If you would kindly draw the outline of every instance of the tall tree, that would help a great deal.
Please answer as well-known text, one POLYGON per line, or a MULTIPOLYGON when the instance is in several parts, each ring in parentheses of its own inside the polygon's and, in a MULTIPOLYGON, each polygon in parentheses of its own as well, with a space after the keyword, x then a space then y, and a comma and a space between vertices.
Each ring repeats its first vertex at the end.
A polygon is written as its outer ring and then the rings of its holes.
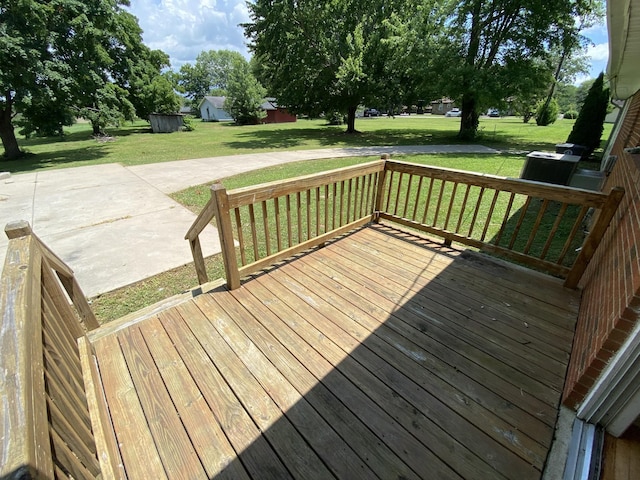
MULTIPOLYGON (((51 120, 40 117, 43 108, 31 108, 35 105, 51 105, 50 115, 63 114, 69 107, 78 113, 83 109, 88 114, 93 111, 94 131, 100 131, 100 124, 104 119, 131 115, 130 90, 141 62, 153 63, 151 51, 142 45, 141 31, 136 18, 122 8, 129 0, 85 0, 81 2, 74 0, 6 0, 0 8, 0 134, 7 158, 16 158, 21 155, 15 135, 13 121, 16 114, 37 115, 29 119, 34 126, 51 120), (121 109, 117 115, 113 109, 121 109)), ((62 118, 57 122, 63 125, 66 120, 62 118)), ((161 74, 158 66, 156 73, 161 74)))
POLYGON ((402 5, 410 2, 374 0, 337 0, 329 2, 318 0, 292 2, 285 0, 259 0, 248 4, 252 21, 245 25, 245 34, 250 40, 250 48, 259 60, 261 80, 270 94, 277 97, 279 103, 296 113, 314 114, 337 111, 347 115, 347 133, 355 133, 355 111, 360 104, 378 100, 380 91, 376 90, 384 75, 379 49, 385 30, 384 22, 402 5))
POLYGON ((610 99, 610 92, 608 88, 604 88, 604 75, 602 72, 592 83, 576 121, 566 142, 586 146, 586 151, 583 156, 589 156, 595 149, 599 147, 603 130, 603 126, 607 111, 608 104, 610 99))
POLYGON ((262 107, 266 93, 265 89, 260 84, 251 72, 251 68, 248 62, 243 58, 238 58, 233 63, 229 71, 227 83, 227 95, 224 106, 225 110, 230 113, 236 124, 240 125, 253 124, 258 123, 260 119, 264 117, 265 113, 262 107))
POLYGON ((573 26, 577 18, 586 15, 600 4, 600 0, 462 0, 452 6, 448 23, 441 40, 440 61, 449 65, 444 71, 445 88, 451 97, 461 99, 462 114, 459 136, 464 139, 472 139, 476 135, 480 113, 488 107, 501 103, 508 97, 522 88, 522 83, 544 82, 548 85, 552 78, 552 67, 539 68, 549 56, 551 49, 568 42, 577 32, 573 26))
POLYGON ((211 50, 202 52, 197 56, 195 64, 184 64, 180 69, 178 79, 178 83, 182 91, 188 98, 194 102, 199 102, 206 95, 213 93, 226 94, 229 82, 229 76, 234 64, 244 58, 239 52, 227 50, 211 50))

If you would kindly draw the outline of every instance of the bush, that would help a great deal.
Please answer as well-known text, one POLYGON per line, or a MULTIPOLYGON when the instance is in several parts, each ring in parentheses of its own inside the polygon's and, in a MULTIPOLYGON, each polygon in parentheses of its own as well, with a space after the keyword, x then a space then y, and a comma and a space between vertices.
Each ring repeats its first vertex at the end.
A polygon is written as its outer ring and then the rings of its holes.
POLYGON ((578 112, 573 110, 571 110, 566 112, 565 112, 563 117, 564 119, 568 119, 575 120, 578 116, 578 112))
POLYGON ((330 125, 342 125, 344 122, 344 117, 342 113, 336 111, 332 112, 331 112, 326 115, 327 124, 330 125))
POLYGON ((557 101, 553 98, 548 104, 542 103, 538 108, 536 115, 536 122, 538 126, 546 126, 554 123, 557 119, 559 112, 559 107, 557 101))
POLYGON ((183 117, 183 126, 182 130, 185 131, 192 131, 195 129, 192 116, 188 115, 183 117))
POLYGON ((571 132, 566 142, 585 146, 587 149, 584 155, 585 157, 591 154, 595 149, 599 147, 603 129, 604 120, 606 116, 609 99, 609 89, 603 88, 605 74, 601 73, 590 88, 586 98, 571 132))

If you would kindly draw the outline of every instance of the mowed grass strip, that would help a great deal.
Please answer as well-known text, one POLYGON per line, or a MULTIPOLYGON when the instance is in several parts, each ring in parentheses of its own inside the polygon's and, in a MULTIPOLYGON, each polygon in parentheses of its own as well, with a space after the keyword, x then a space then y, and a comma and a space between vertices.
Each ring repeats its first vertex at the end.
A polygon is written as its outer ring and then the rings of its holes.
MULTIPOLYGON (((126 166, 196 158, 216 157, 237 154, 341 147, 454 144, 462 143, 456 138, 460 119, 428 115, 421 116, 413 115, 408 117, 383 117, 357 119, 356 126, 361 133, 353 135, 344 134, 344 126, 327 126, 325 121, 302 119, 294 123, 245 126, 240 127, 227 122, 222 123, 194 121, 195 131, 166 134, 152 134, 147 122, 141 121, 108 130, 110 137, 99 141, 92 138, 90 124, 80 123, 65 129, 66 135, 61 138, 42 138, 20 139, 19 144, 28 155, 16 161, 0 161, 2 171, 17 173, 40 169, 63 168, 109 163, 120 163, 126 166)), ((562 119, 547 127, 539 127, 533 122, 526 124, 516 117, 496 118, 484 118, 480 120, 479 136, 474 142, 510 152, 522 152, 534 150, 553 150, 556 143, 564 143, 575 121, 562 119)), ((604 139, 608 137, 612 125, 605 125, 604 139)))

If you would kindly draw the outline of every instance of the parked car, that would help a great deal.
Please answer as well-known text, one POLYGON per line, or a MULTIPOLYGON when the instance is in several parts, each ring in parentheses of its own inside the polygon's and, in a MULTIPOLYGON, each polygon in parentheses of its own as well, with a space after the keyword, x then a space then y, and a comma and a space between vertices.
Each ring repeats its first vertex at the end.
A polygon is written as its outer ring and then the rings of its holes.
POLYGON ((445 113, 445 117, 460 117, 462 114, 461 110, 458 108, 452 108, 452 109, 445 113))
POLYGON ((368 108, 364 110, 364 117, 376 117, 380 115, 380 113, 377 109, 373 108, 368 108))
POLYGON ((492 109, 488 111, 488 116, 491 117, 500 117, 501 115, 498 109, 492 109))

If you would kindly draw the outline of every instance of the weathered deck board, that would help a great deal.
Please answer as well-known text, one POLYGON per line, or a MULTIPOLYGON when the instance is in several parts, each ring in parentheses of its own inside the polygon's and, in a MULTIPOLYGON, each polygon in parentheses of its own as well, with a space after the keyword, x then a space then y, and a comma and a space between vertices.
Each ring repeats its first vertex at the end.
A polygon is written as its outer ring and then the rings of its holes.
POLYGON ((576 294, 563 289, 558 280, 443 246, 382 226, 362 229, 246 282, 240 290, 207 293, 117 332, 99 338, 93 343, 127 474, 131 479, 183 475, 193 478, 398 478, 539 479, 551 442, 575 316, 576 294))

